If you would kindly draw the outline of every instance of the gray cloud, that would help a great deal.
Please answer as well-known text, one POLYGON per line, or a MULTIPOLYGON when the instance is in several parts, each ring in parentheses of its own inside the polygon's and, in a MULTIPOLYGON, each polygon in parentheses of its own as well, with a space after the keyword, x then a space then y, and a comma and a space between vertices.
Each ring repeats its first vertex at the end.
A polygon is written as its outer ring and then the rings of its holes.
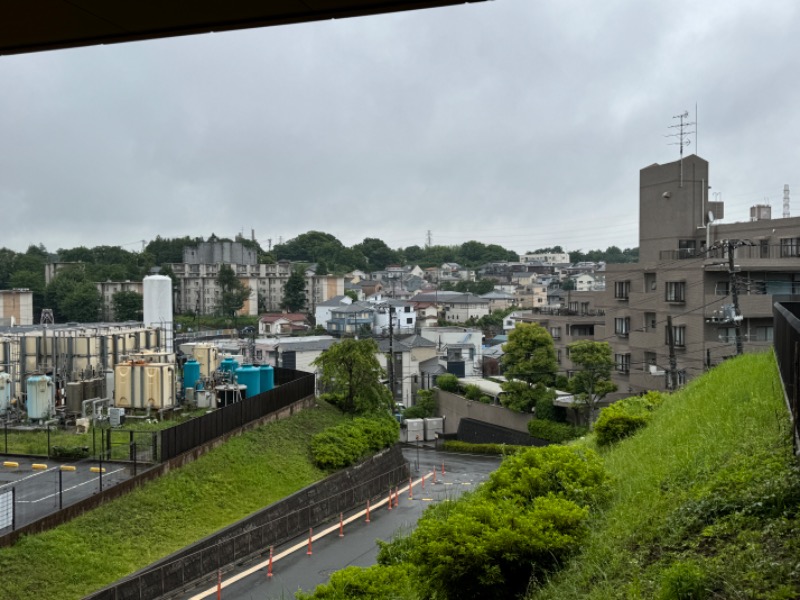
POLYGON ((4 225, 0 245, 19 250, 40 241, 50 248, 122 243, 135 250, 139 240, 161 236, 255 233, 259 240, 289 238, 312 228, 332 233, 349 245, 376 236, 395 247, 423 243, 430 229, 435 243, 459 243, 472 238, 522 251, 557 243, 572 249, 637 244, 638 170, 651 163, 675 160, 679 154, 664 136, 677 113, 699 107, 697 150, 711 162, 712 186, 727 201, 729 218, 747 219, 747 206, 767 199, 779 208, 783 183, 795 184, 798 161, 798 8, 791 2, 640 3, 630 0, 613 2, 502 0, 426 11, 0 58, 0 208, 4 225))

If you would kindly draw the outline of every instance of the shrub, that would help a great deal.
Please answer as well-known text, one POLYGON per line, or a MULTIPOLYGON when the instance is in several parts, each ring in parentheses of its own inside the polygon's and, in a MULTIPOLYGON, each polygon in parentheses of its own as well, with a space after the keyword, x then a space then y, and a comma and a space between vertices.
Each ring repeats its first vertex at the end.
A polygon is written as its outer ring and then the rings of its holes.
POLYGON ((441 374, 436 379, 436 384, 441 390, 451 392, 458 392, 459 385, 458 383, 458 379, 455 375, 451 374, 441 374))
POLYGON ((399 424, 392 418, 380 416, 378 417, 364 417, 356 418, 351 422, 329 428, 313 437, 311 443, 311 450, 314 462, 319 467, 325 469, 335 469, 345 467, 358 461, 370 451, 376 451, 392 445, 398 440, 399 432, 399 424))
POLYGON ((517 597, 525 591, 532 575, 549 572, 576 549, 586 533, 587 510, 568 500, 552 497, 538 498, 528 510, 521 511, 513 501, 489 499, 476 494, 459 501, 446 512, 424 513, 412 535, 413 544, 408 557, 418 570, 420 583, 427 589, 423 597, 474 599, 504 599, 517 597))
POLYGON ((447 451, 492 455, 505 455, 514 453, 526 449, 526 446, 521 446, 489 443, 481 444, 472 443, 454 440, 446 440, 443 445, 443 449, 447 451))
POLYGON ((659 600, 703 600, 709 597, 707 578, 699 566, 691 562, 678 561, 664 571, 662 578, 659 596, 659 600))
POLYGON ((479 399, 480 402, 486 404, 492 404, 493 400, 490 396, 485 395, 481 395, 479 399))
POLYGON ((477 401, 481 398, 482 394, 481 389, 477 385, 473 384, 469 384, 464 387, 464 394, 466 398, 470 400, 477 401))
POLYGON ((594 452, 585 448, 552 445, 538 448, 529 448, 505 459, 501 466, 493 473, 483 487, 481 492, 492 498, 512 498, 522 506, 528 505, 537 498, 545 496, 553 496, 573 501, 582 506, 599 503, 607 497, 609 490, 608 478, 599 456, 594 452))
POLYGON ((551 396, 545 396, 537 400, 535 404, 535 414, 537 419, 547 420, 557 422, 566 422, 566 408, 555 406, 553 402, 554 398, 551 396))
POLYGON ((433 390, 424 389, 417 392, 416 404, 405 409, 403 413, 404 418, 426 418, 433 417, 437 411, 436 399, 433 390))
POLYGON ((598 445, 603 446, 625 439, 647 424, 649 420, 651 412, 660 406, 664 400, 664 395, 655 391, 651 391, 643 396, 635 396, 623 399, 602 410, 594 428, 598 445))
POLYGON ((588 428, 574 425, 536 418, 528 422, 528 429, 531 436, 541 439, 556 443, 562 443, 583 436, 588 432, 588 428))
POLYGON ((84 459, 89 457, 90 452, 88 447, 65 447, 55 445, 51 447, 50 453, 50 457, 54 459, 67 461, 84 459))
POLYGON ((337 571, 332 574, 328 583, 319 585, 312 594, 306 594, 300 591, 295 595, 298 600, 346 600, 350 599, 391 600, 401 597, 413 597, 414 584, 411 574, 411 566, 406 564, 388 566, 376 565, 366 568, 353 566, 337 571))

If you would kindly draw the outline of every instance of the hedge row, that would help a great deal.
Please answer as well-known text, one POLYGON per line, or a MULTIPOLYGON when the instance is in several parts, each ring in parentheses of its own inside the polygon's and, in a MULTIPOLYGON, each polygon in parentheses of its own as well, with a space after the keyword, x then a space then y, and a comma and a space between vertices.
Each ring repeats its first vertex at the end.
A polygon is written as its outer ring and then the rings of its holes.
POLYGON ((487 443, 471 443, 454 440, 449 440, 444 442, 443 449, 447 451, 489 455, 506 455, 518 452, 527 448, 527 446, 522 446, 487 443))
POLYGON ((399 438, 399 423, 390 416, 381 416, 359 417, 350 422, 326 429, 312 438, 311 449, 313 460, 318 467, 325 469, 336 469, 345 467, 355 463, 368 454, 390 446, 397 442, 399 438))
POLYGON ((588 432, 588 428, 583 426, 575 426, 568 423, 563 423, 549 420, 542 418, 536 418, 528 422, 528 430, 531 436, 555 443, 561 443, 584 436, 588 432))

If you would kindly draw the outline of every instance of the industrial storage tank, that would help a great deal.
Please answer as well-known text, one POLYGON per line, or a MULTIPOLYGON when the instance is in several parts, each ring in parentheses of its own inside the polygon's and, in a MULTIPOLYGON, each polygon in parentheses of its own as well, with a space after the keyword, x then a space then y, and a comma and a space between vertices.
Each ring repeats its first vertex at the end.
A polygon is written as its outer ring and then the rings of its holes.
POLYGON ((232 356, 226 356, 222 361, 219 368, 221 372, 232 374, 239 368, 239 364, 232 356))
POLYGON ((219 352, 218 348, 212 344, 199 343, 194 346, 192 350, 193 356, 200 364, 200 370, 202 377, 206 378, 211 376, 217 369, 220 365, 219 352))
POLYGON ((270 365, 262 365, 259 367, 260 375, 260 391, 263 392, 271 390, 274 388, 274 368, 270 365))
POLYGON ((44 375, 35 375, 27 378, 26 382, 27 398, 27 410, 28 418, 32 420, 44 420, 49 418, 54 412, 54 388, 52 379, 44 375))
POLYGON ((121 408, 144 409, 151 408, 156 409, 169 408, 175 405, 175 390, 176 378, 174 365, 158 363, 124 363, 115 366, 115 376, 114 405, 121 408))
POLYGON ((216 387, 217 403, 217 408, 221 408, 239 401, 245 397, 246 389, 244 385, 236 384, 224 384, 216 387))
POLYGON ((200 375, 200 370, 201 366, 199 362, 193 359, 188 359, 184 365, 183 370, 183 385, 185 389, 191 388, 198 389, 202 389, 203 387, 202 381, 200 375))
POLYGON ((251 365, 244 365, 235 370, 237 384, 246 386, 246 390, 245 397, 251 397, 260 394, 260 373, 259 369, 251 365))
POLYGON ((8 409, 10 405, 11 393, 11 378, 10 373, 0 372, 0 413, 5 413, 8 409))
POLYGON ((85 398, 84 395, 84 389, 83 382, 68 382, 66 385, 66 404, 68 413, 82 413, 82 403, 85 398))
POLYGON ((163 344, 169 353, 173 351, 173 301, 172 278, 161 275, 154 275, 143 278, 143 316, 145 326, 161 328, 164 332, 163 344))

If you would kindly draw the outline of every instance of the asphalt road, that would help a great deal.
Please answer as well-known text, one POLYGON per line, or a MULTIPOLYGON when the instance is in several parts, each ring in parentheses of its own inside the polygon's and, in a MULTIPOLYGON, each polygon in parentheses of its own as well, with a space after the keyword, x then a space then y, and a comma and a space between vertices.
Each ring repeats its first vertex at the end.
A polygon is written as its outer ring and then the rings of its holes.
MULTIPOLYGON (((15 508, 14 525, 20 527, 58 510, 60 500, 65 507, 100 491, 101 477, 103 490, 117 484, 131 476, 131 469, 116 463, 103 463, 104 473, 92 473, 89 468, 98 466, 96 462, 63 463, 74 467, 75 471, 60 471, 62 463, 44 458, 32 460, 27 458, 7 457, 0 456, 0 495, 5 495, 14 487, 14 504, 15 508), (34 465, 45 466, 47 468, 34 468, 34 465), (6 466, 15 463, 19 466, 6 466)), ((0 527, 0 534, 5 534, 12 529, 8 527, 0 527)), ((0 519, 0 524, 4 524, 5 520, 0 519)))
MULTIPOLYGON (((327 582, 331 573, 348 566, 369 566, 375 564, 378 550, 376 539, 389 540, 397 533, 410 531, 426 508, 432 504, 454 498, 465 491, 472 490, 497 468, 500 462, 498 458, 457 455, 430 450, 419 450, 419 469, 416 448, 406 448, 404 453, 411 466, 411 470, 415 483, 412 490, 413 498, 409 498, 408 483, 401 487, 398 506, 388 511, 386 497, 371 507, 370 522, 366 524, 364 510, 345 515, 344 536, 339 538, 339 521, 325 524, 315 529, 311 555, 308 554, 308 537, 304 536, 274 550, 272 577, 267 577, 267 560, 241 566, 223 574, 221 597, 226 600, 239 600, 292 599, 298 588, 310 593, 317 585, 327 582), (434 467, 437 471, 435 483, 432 474, 434 467), (424 490, 420 480, 425 475, 424 490), (445 473, 441 473, 443 461, 445 473)), ((207 584, 178 597, 184 599, 216 598, 217 586, 207 584)))

